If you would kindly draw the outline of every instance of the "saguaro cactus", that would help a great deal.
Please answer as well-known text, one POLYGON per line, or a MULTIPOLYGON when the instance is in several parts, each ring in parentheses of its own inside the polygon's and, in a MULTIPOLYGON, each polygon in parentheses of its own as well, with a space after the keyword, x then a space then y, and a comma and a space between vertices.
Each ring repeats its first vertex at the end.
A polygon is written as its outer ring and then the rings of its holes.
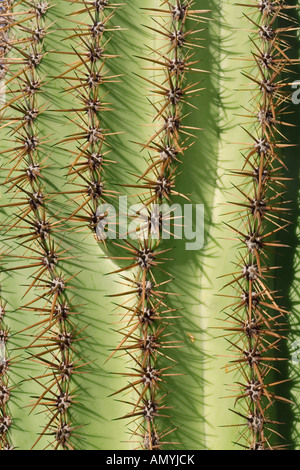
POLYGON ((289 224, 287 202, 283 199, 287 177, 282 150, 290 146, 284 139, 282 127, 289 125, 284 119, 289 93, 285 91, 289 79, 280 74, 296 63, 294 59, 288 57, 291 48, 286 39, 295 26, 288 15, 291 7, 277 3, 263 2, 249 7, 259 11, 258 21, 252 17, 245 16, 256 29, 253 33, 254 39, 253 61, 257 72, 244 74, 253 82, 256 93, 253 97, 249 117, 254 120, 253 131, 246 131, 255 144, 250 144, 243 158, 242 170, 234 172, 243 179, 243 183, 236 186, 242 200, 232 204, 239 208, 232 213, 238 222, 238 228, 231 227, 246 251, 240 253, 236 263, 237 271, 226 286, 233 286, 235 291, 230 309, 234 311, 228 314, 232 324, 225 329, 235 335, 241 335, 238 339, 230 342, 237 355, 232 362, 231 368, 241 370, 242 380, 235 400, 247 402, 242 411, 234 411, 246 420, 246 431, 240 433, 250 448, 257 449, 274 446, 272 433, 281 433, 273 429, 278 422, 270 417, 271 408, 277 400, 289 403, 288 398, 277 395, 272 389, 277 385, 287 382, 288 378, 274 379, 277 363, 286 360, 280 353, 280 344, 286 333, 286 309, 279 304, 279 296, 270 281, 275 270, 279 268, 274 262, 271 249, 279 250, 286 246, 277 238, 289 224), (288 23, 284 26, 278 23, 280 19, 288 23))
POLYGON ((1 1, 0 39, 1 107, 1 166, 0 425, 0 448, 7 449, 224 449, 239 448, 252 450, 297 448, 297 390, 290 381, 298 378, 296 353, 289 369, 289 337, 297 346, 297 334, 293 330, 296 314, 291 308, 289 292, 297 278, 296 237, 288 237, 292 226, 297 227, 297 214, 290 203, 298 191, 295 169, 297 134, 292 135, 297 109, 291 102, 292 86, 297 65, 298 9, 296 3, 278 0, 247 2, 243 5, 203 0, 137 1, 86 0, 53 2, 1 1), (282 287, 283 274, 294 261, 296 271, 282 287), (289 423, 281 425, 282 405, 286 407, 289 423))

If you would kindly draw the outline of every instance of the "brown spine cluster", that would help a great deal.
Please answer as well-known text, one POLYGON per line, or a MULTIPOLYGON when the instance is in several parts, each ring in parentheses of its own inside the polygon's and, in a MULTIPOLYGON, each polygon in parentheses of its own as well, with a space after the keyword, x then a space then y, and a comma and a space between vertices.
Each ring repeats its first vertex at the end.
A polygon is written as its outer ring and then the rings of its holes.
POLYGON ((8 42, 10 25, 12 24, 11 18, 12 10, 13 0, 5 0, 1 2, 0 9, 1 18, 0 29, 0 70, 0 80, 4 80, 7 70, 4 58, 9 50, 8 42))
POLYGON ((63 192, 77 205, 68 219, 80 227, 89 228, 97 241, 103 241, 101 225, 107 214, 101 212, 100 206, 106 203, 108 199, 115 196, 116 192, 110 189, 105 179, 105 168, 109 165, 116 162, 110 159, 111 150, 108 138, 115 133, 103 127, 103 114, 111 111, 110 104, 106 101, 107 91, 104 87, 113 82, 119 81, 120 74, 111 74, 108 63, 117 56, 109 53, 110 39, 114 33, 122 29, 118 26, 111 25, 119 7, 119 4, 104 0, 77 2, 79 9, 71 14, 70 21, 76 25, 75 29, 70 28, 71 34, 65 39, 70 41, 72 52, 65 52, 75 59, 67 70, 57 78, 64 78, 68 86, 64 91, 70 94, 75 105, 70 109, 61 111, 71 115, 70 122, 77 127, 77 132, 59 143, 77 144, 70 150, 75 157, 69 168, 68 175, 68 180, 73 189, 63 192), (76 19, 86 13, 86 21, 82 22, 76 19))
POLYGON ((74 424, 71 419, 71 411, 74 401, 71 379, 74 374, 78 373, 82 365, 76 355, 76 344, 81 338, 79 329, 74 322, 75 307, 71 305, 69 293, 73 276, 69 278, 64 274, 62 263, 70 257, 65 249, 61 248, 62 241, 57 239, 60 223, 56 216, 50 215, 48 204, 53 195, 45 193, 46 174, 44 172, 48 165, 49 150, 47 146, 49 136, 39 136, 39 128, 46 110, 45 97, 44 66, 47 53, 47 36, 50 32, 51 23, 47 25, 47 18, 51 13, 51 5, 47 2, 18 2, 13 12, 8 15, 10 35, 4 42, 10 53, 3 60, 7 73, 5 79, 7 101, 2 108, 2 121, 12 137, 13 147, 1 150, 1 157, 4 164, 1 169, 5 173, 3 185, 12 202, 0 207, 7 212, 7 220, 2 230, 9 241, 13 240, 18 246, 17 255, 13 249, 2 253, 5 272, 29 269, 31 273, 25 295, 31 299, 19 309, 26 313, 40 314, 40 319, 32 325, 18 333, 24 335, 30 334, 34 338, 26 349, 30 355, 31 359, 44 367, 45 372, 32 379, 41 386, 41 394, 37 397, 31 409, 42 409, 47 417, 47 423, 33 446, 34 448, 44 435, 51 436, 50 443, 47 439, 47 447, 51 446, 55 449, 73 449, 72 438, 76 436, 74 424))
POLYGON ((136 428, 132 430, 132 438, 139 448, 147 450, 157 450, 176 443, 170 441, 168 436, 176 429, 170 424, 167 428, 163 428, 160 422, 160 418, 170 419, 166 402, 167 393, 165 389, 168 376, 179 375, 172 372, 175 363, 169 351, 180 346, 179 342, 172 339, 173 332, 168 331, 172 319, 176 318, 175 310, 167 304, 171 294, 166 287, 172 280, 163 268, 170 248, 163 246, 162 236, 166 227, 179 222, 167 211, 163 212, 162 205, 169 202, 177 195, 185 197, 176 190, 176 178, 179 166, 186 150, 193 144, 195 137, 192 133, 199 129, 185 125, 185 106, 197 91, 197 84, 187 82, 191 72, 199 72, 194 57, 199 31, 198 24, 207 20, 203 17, 207 11, 196 10, 194 1, 178 1, 163 1, 158 8, 152 8, 148 10, 153 18, 153 24, 150 28, 161 40, 161 44, 147 57, 141 58, 147 61, 147 69, 153 70, 154 79, 144 78, 156 97, 153 103, 155 131, 148 141, 139 145, 151 155, 145 172, 139 178, 139 184, 129 186, 143 191, 138 195, 142 202, 142 210, 137 215, 138 221, 136 229, 138 243, 126 240, 124 245, 117 244, 125 250, 124 257, 112 258, 119 260, 127 260, 127 266, 116 271, 123 274, 121 283, 127 286, 127 292, 118 295, 125 296, 126 300, 121 305, 122 326, 119 331, 122 336, 122 340, 112 355, 118 352, 129 355, 133 363, 131 371, 124 375, 130 383, 112 395, 131 392, 132 399, 125 402, 133 409, 123 418, 137 423, 136 428))
POLYGON ((281 433, 276 430, 279 424, 273 414, 275 401, 289 402, 289 399, 276 395, 276 386, 286 381, 275 378, 280 362, 286 359, 280 355, 280 346, 285 337, 287 311, 280 304, 279 293, 272 288, 273 279, 279 267, 274 265, 274 254, 285 247, 280 241, 280 233, 289 225, 287 202, 284 198, 286 180, 284 157, 281 152, 289 146, 283 134, 284 125, 289 125, 285 119, 286 108, 290 97, 289 85, 284 76, 286 71, 290 70, 295 61, 289 58, 290 49, 289 38, 294 30, 298 29, 288 15, 292 7, 283 1, 260 0, 255 4, 242 5, 251 11, 250 15, 245 15, 251 30, 253 72, 245 72, 253 89, 251 105, 247 119, 252 121, 252 128, 246 132, 251 141, 243 155, 243 168, 234 172, 242 182, 235 185, 239 201, 232 203, 238 209, 232 211, 233 224, 229 226, 236 236, 235 240, 239 242, 239 257, 236 263, 236 269, 226 287, 234 288, 227 318, 226 335, 233 338, 228 340, 234 355, 227 369, 240 372, 241 380, 237 384, 238 391, 236 399, 242 410, 233 410, 243 421, 238 427, 240 431, 237 440, 238 444, 249 450, 278 449, 285 446, 276 442, 281 433))

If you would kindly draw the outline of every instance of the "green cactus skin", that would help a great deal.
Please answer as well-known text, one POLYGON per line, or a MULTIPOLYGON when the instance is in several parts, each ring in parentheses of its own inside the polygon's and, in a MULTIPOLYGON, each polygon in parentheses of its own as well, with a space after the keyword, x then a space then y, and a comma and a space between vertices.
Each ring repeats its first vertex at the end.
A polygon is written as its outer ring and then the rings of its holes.
MULTIPOLYGON (((173 279, 169 290, 180 295, 172 300, 172 307, 181 309, 181 317, 173 320, 169 330, 175 331, 174 340, 183 341, 184 347, 172 351, 172 358, 177 361, 176 372, 182 376, 168 377, 166 388, 170 393, 167 398, 171 418, 161 418, 161 426, 166 428, 171 424, 177 428, 171 439, 179 444, 164 447, 175 449, 235 449, 236 428, 224 426, 238 424, 241 420, 229 410, 234 406, 230 385, 239 378, 226 373, 228 345, 219 328, 225 325, 222 312, 229 300, 217 295, 225 284, 222 275, 229 272, 236 255, 236 245, 228 239, 231 235, 224 225, 227 201, 232 200, 232 177, 228 170, 241 167, 240 146, 233 143, 245 141, 245 133, 240 127, 240 111, 248 102, 247 92, 243 91, 249 80, 239 72, 248 65, 242 58, 252 50, 242 15, 247 10, 226 0, 220 3, 203 0, 199 8, 213 11, 201 35, 206 49, 195 49, 195 59, 201 60, 201 68, 212 72, 201 77, 204 89, 192 102, 197 107, 187 119, 187 125, 203 128, 195 145, 186 152, 180 174, 176 180, 176 190, 189 196, 193 203, 205 204, 205 244, 202 250, 186 252, 184 240, 176 240, 168 245, 174 247, 164 267, 173 279)), ((128 358, 121 356, 105 362, 120 341, 117 311, 111 295, 123 293, 124 289, 117 274, 106 275, 120 269, 120 264, 108 256, 121 257, 124 251, 107 241, 108 251, 94 239, 88 230, 81 230, 68 218, 74 209, 67 191, 74 190, 66 171, 74 157, 60 141, 78 132, 63 110, 74 108, 74 99, 65 92, 66 82, 61 76, 74 58, 64 53, 73 51, 69 39, 72 17, 66 15, 78 9, 78 4, 64 0, 51 7, 47 14, 47 24, 52 23, 43 45, 48 53, 43 60, 40 71, 46 82, 38 100, 47 105, 37 122, 40 138, 51 135, 45 151, 50 155, 43 173, 45 192, 53 197, 47 201, 47 211, 55 216, 60 228, 54 235, 56 241, 62 239, 61 250, 68 249, 71 258, 62 262, 62 268, 68 277, 76 275, 70 282, 72 303, 78 313, 76 320, 83 339, 76 347, 77 357, 87 364, 83 370, 88 373, 74 377, 75 396, 71 416, 74 426, 84 425, 73 442, 77 449, 99 449, 116 450, 137 448, 126 423, 118 418, 128 413, 128 406, 111 395, 126 384, 120 375, 128 366, 128 358)), ((151 16, 142 11, 140 0, 131 0, 118 8, 114 20, 121 28, 108 43, 110 53, 118 56, 110 63, 113 73, 122 75, 120 82, 104 84, 112 110, 105 115, 107 129, 125 133, 109 136, 115 164, 106 170, 105 177, 110 189, 135 195, 136 189, 122 186, 136 184, 136 176, 145 172, 146 164, 135 142, 147 142, 153 117, 153 108, 147 99, 149 92, 146 85, 137 75, 153 79, 151 71, 144 70, 145 62, 139 58, 149 54, 148 46, 156 48, 161 38, 144 27, 153 25, 151 16)), ((41 394, 41 385, 28 378, 44 374, 44 366, 29 359, 32 329, 21 332, 39 320, 37 315, 21 308, 34 297, 24 297, 34 271, 24 269, 4 272, 6 268, 25 264, 26 260, 4 257, 5 252, 24 257, 24 249, 14 240, 9 240, 6 228, 14 218, 14 207, 1 208, 1 302, 7 302, 5 324, 10 330, 8 357, 18 356, 9 373, 9 385, 15 387, 8 405, 13 420, 8 439, 16 449, 30 449, 48 422, 47 414, 29 413, 34 399, 41 394)), ((274 263, 283 265, 283 269, 274 281, 274 289, 281 288, 294 312, 290 317, 293 330, 288 344, 283 347, 283 353, 294 351, 297 338, 297 210, 294 201, 292 217, 294 228, 282 240, 291 246, 284 258, 276 253, 274 263)), ((293 399, 295 405, 276 406, 275 417, 288 423, 279 429, 293 448, 298 448, 298 364, 289 362, 282 370, 283 376, 293 378, 293 383, 280 386, 280 395, 293 399)), ((7 173, 1 171, 1 206, 10 204, 12 195, 4 184, 7 173)), ((294 176, 298 171, 294 148, 287 151, 288 170, 294 176)), ((297 177, 288 186, 287 200, 297 201, 298 183, 297 177)), ((2 151, 10 148, 8 128, 0 129, 2 151)), ((52 439, 45 435, 34 449, 44 449, 52 439)), ((142 8, 155 8, 151 0, 143 0, 142 8)), ((300 138, 292 129, 289 140, 294 143, 300 138)), ((7 164, 7 156, 0 154, 1 168, 7 164)), ((292 122, 296 123, 297 110, 293 108, 292 122)), ((160 0, 155 0, 155 7, 160 8, 160 0)), ((8 101, 8 84, 5 97, 8 101)))

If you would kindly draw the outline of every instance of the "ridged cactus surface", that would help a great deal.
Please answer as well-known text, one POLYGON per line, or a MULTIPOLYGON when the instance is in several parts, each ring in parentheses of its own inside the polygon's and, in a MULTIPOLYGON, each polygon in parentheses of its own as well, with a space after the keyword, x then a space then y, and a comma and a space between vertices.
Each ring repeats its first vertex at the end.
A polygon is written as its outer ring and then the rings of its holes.
POLYGON ((297 77, 299 66, 299 15, 296 1, 264 0, 236 4, 228 1, 186 0, 134 0, 128 1, 98 0, 24 1, 2 0, 0 7, 1 148, 0 153, 1 271, 0 316, 0 450, 89 450, 298 449, 299 362, 298 353, 298 195, 299 191, 297 77))

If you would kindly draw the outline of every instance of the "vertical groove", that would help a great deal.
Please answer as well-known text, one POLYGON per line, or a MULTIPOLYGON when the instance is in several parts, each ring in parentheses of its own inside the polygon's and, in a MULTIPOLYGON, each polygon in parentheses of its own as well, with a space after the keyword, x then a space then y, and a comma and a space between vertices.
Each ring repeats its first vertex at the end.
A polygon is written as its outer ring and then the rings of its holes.
POLYGON ((199 91, 198 84, 186 83, 191 72, 200 72, 193 58, 193 52, 198 39, 198 23, 207 21, 204 14, 208 11, 194 10, 195 2, 161 2, 158 8, 150 8, 144 10, 153 16, 153 26, 149 26, 150 31, 157 35, 156 50, 149 48, 149 54, 145 57, 147 69, 153 72, 153 79, 145 78, 153 97, 151 101, 154 113, 153 125, 156 130, 146 142, 138 145, 150 154, 146 170, 139 178, 139 184, 125 186, 143 190, 138 196, 142 202, 140 209, 132 218, 137 226, 126 234, 134 239, 134 231, 139 242, 125 241, 123 247, 125 252, 123 257, 111 257, 115 260, 128 260, 126 267, 117 270, 122 276, 122 283, 129 287, 127 292, 119 295, 128 296, 121 306, 122 325, 120 332, 122 339, 112 355, 118 352, 129 356, 132 371, 124 374, 130 383, 113 394, 132 392, 132 400, 125 400, 133 410, 121 418, 137 423, 135 428, 130 427, 131 438, 136 447, 148 450, 156 450, 177 444, 169 436, 175 429, 167 403, 168 389, 168 377, 180 375, 172 370, 176 364, 171 354, 171 350, 182 346, 173 340, 172 319, 178 318, 178 313, 167 303, 172 296, 167 287, 173 280, 164 269, 170 247, 161 239, 173 237, 177 225, 181 226, 181 219, 177 213, 164 209, 163 204, 170 203, 177 195, 189 199, 176 191, 176 179, 179 167, 184 158, 184 152, 192 146, 197 128, 184 124, 187 101, 192 101, 193 94, 199 91), (168 424, 166 428, 162 424, 165 420, 168 424))

